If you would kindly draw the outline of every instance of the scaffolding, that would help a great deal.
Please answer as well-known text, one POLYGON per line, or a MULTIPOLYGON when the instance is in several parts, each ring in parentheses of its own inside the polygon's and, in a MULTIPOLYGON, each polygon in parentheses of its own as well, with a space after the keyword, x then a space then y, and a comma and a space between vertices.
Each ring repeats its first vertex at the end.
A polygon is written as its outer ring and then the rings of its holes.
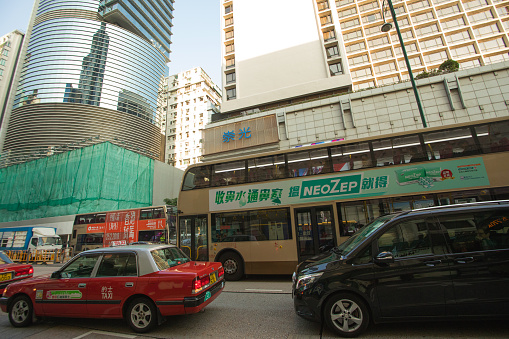
POLYGON ((0 222, 17 221, 84 213, 151 206, 152 200, 154 169, 154 160, 107 142, 90 146, 11 166, 0 169, 0 222))

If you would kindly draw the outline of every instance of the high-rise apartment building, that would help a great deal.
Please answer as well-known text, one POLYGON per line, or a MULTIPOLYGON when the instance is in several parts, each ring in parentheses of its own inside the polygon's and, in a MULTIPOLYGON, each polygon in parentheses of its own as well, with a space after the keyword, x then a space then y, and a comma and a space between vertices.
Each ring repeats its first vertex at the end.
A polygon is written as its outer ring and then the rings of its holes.
MULTIPOLYGON (((253 108, 272 108, 279 102, 293 103, 295 99, 351 86, 354 91, 408 80, 408 73, 395 27, 388 32, 381 32, 383 21, 393 22, 386 0, 281 0, 276 2, 267 0, 253 2, 234 0, 224 0, 222 5, 223 17, 223 91, 225 99, 222 112, 249 110, 253 108)), ((458 61, 461 69, 470 68, 509 60, 509 6, 507 0, 392 0, 414 75, 426 70, 436 69, 444 61, 450 59, 458 61)))
POLYGON ((170 76, 164 80, 160 93, 160 103, 164 118, 162 124, 165 130, 166 145, 165 150, 165 162, 181 169, 185 169, 191 164, 200 162, 203 148, 203 143, 201 131, 210 120, 212 112, 218 112, 221 104, 221 97, 220 88, 213 83, 211 79, 202 68, 198 67, 170 76))
POLYGON ((16 30, 0 37, 0 131, 3 127, 2 121, 8 108, 8 103, 7 99, 11 90, 11 86, 14 80, 18 63, 24 36, 22 32, 16 30))
POLYGON ((7 156, 11 164, 38 157, 60 149, 70 149, 91 142, 109 141, 154 159, 163 159, 160 120, 157 110, 157 94, 160 80, 168 74, 168 67, 171 39, 173 0, 144 1, 126 0, 82 0, 78 1, 36 0, 32 17, 27 32, 28 43, 20 80, 18 85, 3 147, 4 160, 7 156))

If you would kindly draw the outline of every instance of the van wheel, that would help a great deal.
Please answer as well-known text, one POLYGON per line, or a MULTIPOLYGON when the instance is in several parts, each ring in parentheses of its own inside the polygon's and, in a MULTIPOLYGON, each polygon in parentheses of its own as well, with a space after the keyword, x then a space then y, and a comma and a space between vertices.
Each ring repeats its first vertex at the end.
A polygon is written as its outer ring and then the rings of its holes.
POLYGON ((241 279, 244 275, 244 269, 242 261, 240 256, 233 252, 229 252, 222 255, 219 259, 224 269, 225 275, 225 280, 232 281, 236 281, 241 279))
POLYGON ((136 298, 130 303, 125 316, 126 320, 133 331, 139 333, 145 333, 149 331, 156 325, 157 321, 157 310, 155 306, 152 301, 146 298, 140 297, 141 298, 136 298))
POLYGON ((357 336, 366 330, 369 324, 370 317, 368 309, 362 299, 354 295, 343 293, 335 295, 325 303, 324 316, 325 321, 330 329, 342 337, 355 337, 357 336))
POLYGON ((32 323, 33 310, 33 306, 31 301, 29 297, 25 295, 20 295, 14 299, 10 307, 9 314, 9 320, 12 326, 17 327, 26 327, 32 323))

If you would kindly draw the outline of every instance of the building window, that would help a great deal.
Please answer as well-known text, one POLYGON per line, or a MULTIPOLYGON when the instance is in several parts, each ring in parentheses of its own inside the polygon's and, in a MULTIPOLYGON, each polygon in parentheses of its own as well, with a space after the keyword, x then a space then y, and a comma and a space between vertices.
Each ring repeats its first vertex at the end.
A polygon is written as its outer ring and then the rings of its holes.
POLYGON ((454 5, 452 6, 439 9, 436 11, 438 16, 441 17, 442 17, 461 12, 458 5, 454 5))
POLYGON ((366 49, 365 43, 364 42, 360 42, 360 43, 349 45, 345 47, 346 51, 349 53, 353 53, 357 51, 364 50, 366 49))
POLYGON ((379 75, 396 71, 396 67, 393 61, 389 63, 381 65, 378 65, 374 67, 375 72, 379 75))
POLYGON ((436 38, 423 41, 420 42, 420 46, 422 50, 426 50, 439 47, 444 46, 444 45, 443 41, 441 37, 438 37, 436 38))
POLYGON ((233 10, 233 5, 231 4, 227 6, 225 6, 225 14, 228 14, 232 12, 233 10))
POLYGON ((481 27, 480 27, 473 29, 475 36, 480 37, 486 36, 489 35, 489 36, 494 35, 499 33, 500 31, 497 25, 495 24, 490 25, 481 27))
POLYGON ((449 59, 445 50, 440 52, 432 53, 433 54, 424 55, 425 62, 428 64, 438 64, 448 59, 449 59))
POLYGON ((335 45, 330 47, 329 46, 326 50, 328 59, 329 58, 331 58, 339 56, 339 50, 337 45, 335 45))
POLYGON ((449 30, 454 29, 460 27, 462 27, 466 25, 464 19, 461 17, 459 18, 454 19, 450 20, 441 22, 441 25, 444 30, 449 30))
POLYGON ((226 82, 227 84, 232 83, 234 83, 236 80, 236 73, 234 72, 230 73, 227 73, 226 76, 226 82))
POLYGON ((4 66, 6 64, 6 60, 4 59, 0 59, 0 65, 4 66))
POLYGON ((338 62, 336 63, 330 64, 329 67, 330 72, 331 76, 335 76, 343 74, 341 64, 342 63, 338 62))
POLYGON ((347 9, 339 11, 338 12, 338 17, 341 18, 352 15, 357 13, 357 11, 356 7, 352 7, 347 9))
POLYGON ((430 7, 430 3, 429 5, 428 0, 422 0, 424 1, 415 2, 407 5, 409 10, 411 11, 415 11, 419 9, 425 8, 429 8, 430 7))
POLYGON ((227 53, 235 52, 234 51, 234 45, 232 42, 231 44, 227 44, 225 47, 226 54, 227 53))
POLYGON ((469 15, 469 19, 471 23, 475 23, 483 21, 485 21, 493 19, 493 15, 490 10, 487 10, 487 11, 476 13, 472 15, 469 15))
MULTIPOLYGON (((347 33, 343 33, 344 41, 348 41, 359 38, 363 37, 362 30, 357 30, 347 33)), ((380 31, 379 27, 377 30, 380 31)))
POLYGON ((475 55, 476 53, 476 51, 474 45, 468 45, 466 46, 460 47, 455 49, 451 49, 451 56, 456 59, 459 58, 461 58, 466 55, 475 55))
POLYGON ((373 1, 375 2, 372 2, 359 6, 359 8, 361 12, 365 12, 369 10, 374 9, 379 7, 377 1, 373 1))
POLYGON ((360 24, 359 19, 353 19, 353 20, 342 22, 340 24, 341 29, 344 30, 353 27, 359 26, 360 24))
POLYGON ((368 61, 368 56, 365 54, 357 56, 356 57, 350 58, 348 60, 350 66, 353 66, 365 63, 369 62, 368 61))
POLYGON ((381 50, 374 52, 371 53, 372 60, 374 61, 385 60, 385 59, 393 57, 392 51, 389 47, 388 49, 381 50))
POLYGON ((376 39, 368 40, 368 46, 371 48, 382 45, 384 46, 389 45, 389 41, 388 36, 383 36, 381 37, 376 39))
POLYGON ((4 49, 2 51, 2 55, 7 56, 8 56, 8 50, 4 49))
POLYGON ((231 18, 226 18, 225 21, 225 26, 228 26, 233 25, 233 17, 229 17, 231 18))
POLYGON ((354 79, 358 79, 365 78, 371 76, 372 76, 372 71, 370 67, 366 68, 365 68, 351 72, 353 80, 354 79))
POLYGON ((234 30, 230 30, 230 31, 225 32, 225 38, 226 40, 231 39, 234 37, 234 30))
POLYGON ((328 41, 332 40, 336 38, 335 31, 333 30, 328 30, 330 31, 323 32, 323 35, 324 41, 328 41))
POLYGON ((324 10, 329 8, 329 5, 327 0, 318 0, 317 3, 318 10, 324 10))
POLYGON ((229 58, 231 59, 226 59, 226 67, 227 69, 232 68, 236 67, 235 66, 235 58, 229 58))
POLYGON ((480 48, 483 52, 487 52, 499 49, 505 48, 507 46, 506 45, 503 38, 502 37, 497 39, 481 42, 479 42, 479 46, 480 48))
POLYGON ((322 26, 327 25, 332 23, 332 18, 330 14, 325 16, 320 17, 320 21, 322 26))
POLYGON ((227 89, 226 92, 227 100, 237 99, 236 98, 236 88, 230 88, 232 89, 227 89))

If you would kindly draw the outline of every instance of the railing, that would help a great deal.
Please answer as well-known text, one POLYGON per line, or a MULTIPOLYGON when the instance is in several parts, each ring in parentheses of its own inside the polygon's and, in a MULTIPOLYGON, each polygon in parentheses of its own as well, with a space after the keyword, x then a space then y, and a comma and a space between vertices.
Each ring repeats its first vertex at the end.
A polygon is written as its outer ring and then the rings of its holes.
POLYGON ((73 248, 65 248, 67 249, 49 250, 39 250, 35 251, 17 250, 7 250, 3 252, 14 262, 39 263, 64 263, 70 259, 73 255, 73 248))

